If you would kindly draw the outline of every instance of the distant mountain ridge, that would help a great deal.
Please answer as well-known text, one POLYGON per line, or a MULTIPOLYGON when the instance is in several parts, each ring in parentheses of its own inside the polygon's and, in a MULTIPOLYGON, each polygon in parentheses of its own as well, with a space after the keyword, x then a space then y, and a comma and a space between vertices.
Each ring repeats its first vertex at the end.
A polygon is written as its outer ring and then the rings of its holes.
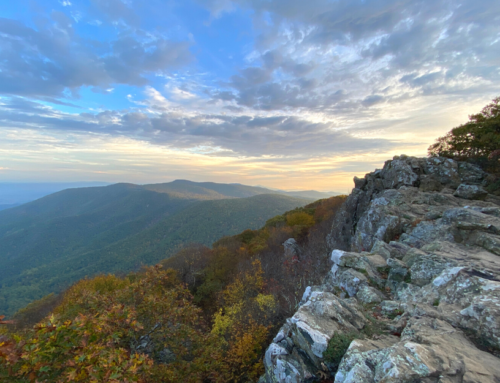
POLYGON ((97 186, 105 186, 111 183, 97 182, 13 182, 0 182, 0 210, 7 208, 14 207, 8 205, 18 205, 32 201, 57 192, 63 190, 71 188, 77 188, 97 186))
MULTIPOLYGON (((176 180, 171 182, 154 184, 136 185, 145 189, 168 194, 177 198, 205 200, 232 198, 242 198, 262 194, 279 194, 302 198, 307 198, 316 200, 342 194, 335 192, 318 192, 313 190, 303 191, 288 191, 260 186, 250 186, 237 183, 226 184, 210 182, 197 182, 185 180, 176 180)), ((11 208, 26 203, 30 202, 54 193, 71 188, 80 188, 102 186, 108 186, 113 184, 102 182, 79 182, 31 183, 22 183, 0 182, 0 210, 11 208)))
POLYGON ((153 184, 142 185, 145 189, 177 196, 181 198, 212 199, 241 198, 249 197, 261 194, 278 194, 301 198, 306 198, 316 200, 342 194, 334 192, 320 192, 312 190, 304 191, 287 191, 274 189, 270 189, 258 186, 250 186, 237 183, 226 184, 210 182, 197 182, 185 180, 176 180, 169 183, 153 184))
POLYGON ((20 205, 16 203, 14 204, 0 204, 0 211, 3 210, 11 208, 18 206, 20 205))
POLYGON ((194 242, 209 245, 221 237, 260 227, 270 218, 311 202, 311 199, 297 198, 277 193, 263 194, 268 189, 237 185, 175 181, 171 183, 151 185, 117 184, 101 187, 91 187, 67 189, 16 207, 0 211, 0 313, 9 315, 33 300, 52 292, 59 291, 78 279, 96 274, 137 269, 142 264, 153 264, 175 252, 180 246, 194 242))

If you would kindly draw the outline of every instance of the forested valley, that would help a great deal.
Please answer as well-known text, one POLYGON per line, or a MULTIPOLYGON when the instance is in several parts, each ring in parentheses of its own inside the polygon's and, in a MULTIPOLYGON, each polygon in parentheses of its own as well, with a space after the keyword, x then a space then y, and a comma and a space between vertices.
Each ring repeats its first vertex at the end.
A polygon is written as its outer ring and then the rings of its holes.
POLYGON ((344 195, 319 201, 272 218, 261 229, 244 231, 237 235, 220 239, 210 248, 200 245, 190 246, 156 265, 122 276, 109 274, 81 280, 60 295, 51 294, 29 305, 15 314, 12 321, 3 320, 2 332, 19 334, 2 340, 0 353, 8 362, 1 366, 2 381, 114 381, 118 382, 147 381, 241 381, 256 380, 263 373, 262 354, 274 332, 295 309, 306 286, 316 283, 328 268, 325 237, 330 227, 333 216, 344 200, 344 195), (300 262, 293 246, 284 252, 283 243, 293 237, 301 247, 300 262))

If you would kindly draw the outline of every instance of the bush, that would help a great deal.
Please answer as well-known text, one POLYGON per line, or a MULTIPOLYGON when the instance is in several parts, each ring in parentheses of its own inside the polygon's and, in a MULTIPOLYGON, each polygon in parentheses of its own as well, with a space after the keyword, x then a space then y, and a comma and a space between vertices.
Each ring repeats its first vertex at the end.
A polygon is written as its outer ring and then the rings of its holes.
POLYGON ((184 283, 187 284, 191 292, 194 292, 202 282, 202 272, 208 265, 212 251, 208 248, 202 245, 192 245, 184 248, 179 251, 173 256, 161 262, 161 263, 165 269, 174 269, 177 273, 178 278, 184 283))
POLYGON ((355 339, 359 338, 359 334, 355 332, 348 332, 344 333, 340 332, 336 332, 329 341, 327 349, 323 355, 325 361, 332 366, 334 370, 337 369, 341 361, 351 342, 355 339))
POLYGON ((212 375, 217 382, 218 366, 221 356, 215 337, 206 330, 201 315, 201 310, 193 305, 191 294, 182 286, 172 270, 163 270, 159 265, 126 278, 105 276, 84 280, 74 286, 65 294, 63 302, 54 315, 43 321, 22 336, 4 337, 0 340, 0 380, 18 382, 88 382, 92 381, 107 382, 144 382, 151 381, 174 382, 194 382, 206 380, 212 375), (167 363, 154 363, 164 360, 165 350, 174 358, 167 363))

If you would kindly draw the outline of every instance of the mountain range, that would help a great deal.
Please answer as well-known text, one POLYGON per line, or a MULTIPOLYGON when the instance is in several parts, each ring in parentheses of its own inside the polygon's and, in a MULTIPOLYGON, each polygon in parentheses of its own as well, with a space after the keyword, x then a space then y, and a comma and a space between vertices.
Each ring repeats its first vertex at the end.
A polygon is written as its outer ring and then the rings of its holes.
POLYGON ((136 270, 144 264, 153 264, 171 255, 184 245, 191 243, 210 245, 221 237, 260 227, 270 218, 306 204, 316 199, 331 195, 314 191, 294 192, 285 192, 238 184, 199 183, 182 180, 162 184, 139 185, 122 183, 101 187, 88 187, 67 189, 19 206, 0 211, 0 313, 9 315, 30 302, 52 292, 58 292, 77 280, 100 273, 136 270))
POLYGON ((20 182, 0 182, 0 210, 12 207, 33 201, 56 192, 70 188, 75 188, 99 186, 104 186, 109 185, 109 183, 101 182, 20 182))

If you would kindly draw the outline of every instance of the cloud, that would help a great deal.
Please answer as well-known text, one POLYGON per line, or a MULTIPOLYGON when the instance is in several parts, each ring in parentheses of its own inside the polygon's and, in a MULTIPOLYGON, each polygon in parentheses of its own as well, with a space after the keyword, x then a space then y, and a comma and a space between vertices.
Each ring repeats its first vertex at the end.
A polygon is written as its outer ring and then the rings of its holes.
POLYGON ((140 38, 132 34, 125 34, 108 43, 98 43, 104 55, 91 47, 97 42, 88 41, 77 36, 72 26, 72 20, 62 13, 53 12, 50 21, 46 26, 35 29, 26 26, 20 22, 4 18, 0 19, 0 93, 41 98, 59 98, 67 95, 67 91, 76 95, 81 87, 85 86, 106 89, 113 84, 147 85, 146 74, 163 73, 184 66, 193 59, 189 49, 191 43, 168 40, 162 37, 150 35, 146 38, 140 38))
MULTIPOLYGON (((251 10, 257 37, 247 58, 247 65, 241 66, 226 78, 218 78, 218 85, 205 92, 215 101, 226 101, 228 110, 235 111, 240 107, 264 111, 318 111, 329 114, 358 111, 371 106, 369 96, 384 94, 385 103, 398 102, 401 97, 416 97, 433 94, 451 94, 492 90, 500 79, 498 64, 500 57, 500 27, 495 15, 500 14, 500 2, 492 0, 480 3, 474 0, 448 1, 377 0, 368 2, 361 0, 320 0, 308 3, 301 0, 212 0, 199 3, 209 9, 214 17, 221 17, 240 8, 251 10)), ((173 40, 158 32, 139 29, 138 2, 117 0, 92 1, 100 16, 116 27, 118 34, 106 42, 85 39, 74 30, 71 19, 62 13, 52 12, 50 19, 35 29, 10 19, 0 19, 0 93, 40 98, 77 96, 81 87, 93 87, 97 91, 121 84, 143 87, 150 84, 147 76, 184 68, 195 58, 189 49, 194 42, 173 40)), ((176 92, 170 96, 180 98, 189 94, 176 92)), ((179 90, 191 93, 180 85, 179 90)))
POLYGON ((377 95, 372 95, 367 97, 362 101, 362 105, 366 107, 369 107, 380 103, 383 102, 384 98, 383 96, 377 95))
POLYGON ((133 24, 134 25, 139 23, 139 18, 130 5, 120 0, 91 0, 92 4, 104 15, 112 22, 123 21, 129 24, 133 24))
POLYGON ((142 2, 135 0, 92 0, 88 9, 77 3, 57 8, 68 13, 48 11, 34 15, 32 23, 0 18, 0 96, 0 124, 5 128, 50 135, 73 135, 134 141, 159 150, 183 151, 211 158, 251 159, 255 172, 265 172, 257 166, 275 166, 292 161, 308 162, 316 158, 337 158, 336 162, 323 165, 321 174, 329 174, 328 169, 346 173, 371 169, 373 163, 404 147, 404 152, 424 155, 430 140, 460 123, 498 93, 500 53, 500 3, 496 0, 434 0, 320 0, 309 2, 301 0, 209 0, 196 2, 211 12, 207 23, 206 14, 189 2, 181 8, 164 1, 142 2), (78 106, 85 112, 72 114, 65 112, 67 106, 78 106), (160 3, 169 10, 163 14, 156 9, 160 3), (81 92, 88 87, 94 93, 81 92))
POLYGON ((381 100, 383 92, 385 103, 397 103, 403 97, 416 98, 431 94, 450 95, 492 92, 500 80, 498 65, 500 61, 500 25, 498 18, 500 2, 492 0, 480 3, 474 0, 447 1, 378 0, 374 1, 350 0, 305 2, 301 0, 236 0, 222 2, 214 1, 203 4, 218 16, 239 7, 252 10, 258 36, 252 52, 248 57, 249 65, 230 78, 225 88, 213 93, 214 98, 222 100, 234 100, 238 105, 259 110, 320 110, 327 113, 368 108, 381 100))
POLYGON ((380 151, 393 147, 398 144, 391 140, 382 138, 370 139, 356 137, 344 130, 339 130, 331 123, 313 122, 293 116, 283 116, 263 117, 246 115, 234 116, 219 114, 207 114, 189 115, 173 112, 166 112, 151 115, 142 111, 121 111, 107 110, 97 113, 82 113, 77 115, 65 114, 31 101, 16 98, 9 101, 4 101, 0 109, 0 124, 16 128, 54 130, 68 132, 82 132, 103 134, 113 136, 124 136, 147 141, 154 144, 174 148, 195 149, 199 147, 206 147, 219 156, 222 150, 226 155, 254 157, 265 156, 280 156, 303 157, 328 155, 332 153, 356 153, 371 150, 380 151))

